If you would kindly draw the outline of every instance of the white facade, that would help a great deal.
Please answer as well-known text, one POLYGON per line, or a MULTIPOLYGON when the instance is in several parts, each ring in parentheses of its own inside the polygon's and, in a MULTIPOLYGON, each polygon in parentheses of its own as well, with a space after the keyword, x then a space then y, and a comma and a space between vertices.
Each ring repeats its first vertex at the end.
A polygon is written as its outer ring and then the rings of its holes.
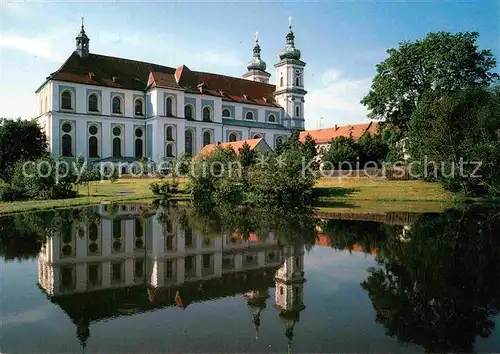
MULTIPOLYGON (((55 157, 73 157, 81 155, 97 161, 105 159, 137 159, 143 156, 154 162, 178 158, 185 153, 196 155, 205 144, 263 137, 271 148, 275 149, 277 140, 286 139, 292 130, 304 128, 304 96, 303 71, 305 64, 299 60, 282 59, 277 65, 275 101, 279 106, 240 103, 217 96, 178 89, 151 87, 141 90, 122 89, 101 84, 92 85, 51 77, 36 91, 39 104, 38 120, 48 136, 50 153, 55 157)), ((243 77, 248 80, 265 83, 270 75, 262 70, 249 66, 248 72, 243 77)), ((88 38, 83 30, 77 38, 77 53, 84 60, 89 54, 88 38)), ((89 72, 89 81, 95 77, 94 72, 89 72)), ((112 77, 113 83, 119 83, 120 78, 112 77)), ((257 65, 264 65, 259 56, 257 65)))

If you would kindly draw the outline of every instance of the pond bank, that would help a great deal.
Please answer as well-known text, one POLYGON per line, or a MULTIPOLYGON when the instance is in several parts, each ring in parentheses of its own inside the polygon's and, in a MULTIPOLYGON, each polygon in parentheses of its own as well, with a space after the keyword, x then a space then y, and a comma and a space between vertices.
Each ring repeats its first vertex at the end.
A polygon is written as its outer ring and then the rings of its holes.
MULTIPOLYGON (((322 208, 349 209, 355 208, 360 211, 411 211, 415 212, 434 211, 440 211, 453 202, 452 194, 444 190, 439 184, 419 181, 394 181, 362 178, 358 179, 348 178, 341 179, 337 178, 321 178, 316 184, 315 189, 320 195, 318 207, 322 208)), ((149 184, 160 179, 120 179, 113 183, 106 181, 98 182, 88 187, 80 188, 80 196, 72 199, 56 200, 37 200, 0 203, 0 214, 7 214, 16 212, 42 210, 94 204, 106 201, 113 202, 127 202, 140 200, 151 199, 153 195, 149 188, 149 184)), ((190 197, 184 193, 172 196, 179 200, 185 200, 190 197)))

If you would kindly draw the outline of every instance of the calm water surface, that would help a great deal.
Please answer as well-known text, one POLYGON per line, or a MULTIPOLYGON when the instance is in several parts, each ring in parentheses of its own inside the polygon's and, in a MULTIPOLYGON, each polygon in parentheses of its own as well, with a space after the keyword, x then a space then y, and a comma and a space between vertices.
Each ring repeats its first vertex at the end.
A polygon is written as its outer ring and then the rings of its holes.
POLYGON ((500 351, 500 329, 495 324, 500 301, 498 282, 500 275, 498 221, 494 211, 475 211, 471 213, 454 211, 440 215, 386 214, 367 215, 324 213, 313 221, 316 238, 307 244, 284 242, 278 231, 262 235, 233 232, 205 233, 181 218, 140 205, 102 206, 92 208, 40 214, 26 214, 0 219, 2 243, 0 264, 1 314, 0 349, 1 353, 28 352, 351 352, 500 351))

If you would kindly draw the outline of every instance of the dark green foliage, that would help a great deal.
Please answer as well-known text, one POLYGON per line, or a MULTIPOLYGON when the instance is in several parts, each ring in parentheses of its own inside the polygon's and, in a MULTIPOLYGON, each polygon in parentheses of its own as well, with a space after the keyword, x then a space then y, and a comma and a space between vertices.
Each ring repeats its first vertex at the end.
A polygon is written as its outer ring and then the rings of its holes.
POLYGON ((368 162, 373 162, 379 165, 385 160, 389 152, 389 146, 386 141, 384 141, 381 134, 370 135, 369 133, 362 136, 357 143, 358 150, 360 161, 361 166, 368 162))
POLYGON ((269 205, 282 205, 280 206, 311 204, 312 200, 311 192, 315 179, 313 171, 305 169, 304 174, 301 167, 308 164, 310 157, 296 137, 283 145, 280 156, 268 155, 250 156, 237 158, 236 153, 230 148, 224 149, 217 147, 210 156, 193 162, 193 172, 189 177, 195 204, 210 211, 215 205, 252 205, 256 206, 269 205))
POLYGON ((316 157, 317 155, 316 143, 315 141, 310 134, 307 134, 304 140, 303 145, 304 154, 312 159, 316 157))
POLYGON ((177 180, 173 179, 172 181, 168 181, 154 182, 150 184, 150 188, 154 195, 156 196, 160 196, 164 198, 167 198, 173 194, 179 193, 179 184, 177 180))
POLYGON ((478 32, 461 32, 454 34, 446 32, 428 33, 424 39, 415 41, 408 41, 400 43, 398 48, 387 50, 388 57, 382 62, 377 65, 377 73, 373 80, 370 91, 361 101, 370 111, 369 116, 376 119, 382 119, 395 126, 405 129, 423 94, 430 90, 438 96, 471 86, 487 86, 498 78, 497 74, 490 71, 496 66, 496 61, 490 50, 479 50, 477 44, 478 32))
POLYGON ((184 176, 188 174, 189 173, 192 160, 192 156, 188 153, 184 153, 179 159, 176 164, 176 170, 179 174, 180 176, 184 176))
POLYGON ((251 149, 249 144, 245 141, 242 146, 239 150, 239 160, 241 163, 243 167, 247 167, 253 165, 255 162, 257 156, 257 152, 256 151, 251 149))
POLYGON ((45 134, 43 133, 36 120, 18 120, 0 119, 0 178, 6 181, 10 181, 10 173, 15 163, 21 160, 32 160, 47 155, 47 143, 45 134))
POLYGON ((414 170, 427 178, 433 177, 436 169, 436 179, 443 183, 447 188, 455 191, 460 190, 469 195, 484 191, 500 194, 500 89, 469 88, 450 95, 437 98, 433 95, 426 95, 421 101, 411 120, 409 135, 410 154, 413 160, 414 170), (475 173, 476 177, 472 176, 477 164, 470 162, 480 162, 481 166, 475 173), (460 161, 464 161, 462 177, 460 171, 460 161))
POLYGON ((359 163, 359 149, 357 144, 351 135, 348 137, 340 136, 333 139, 332 140, 323 155, 323 161, 326 165, 331 164, 329 167, 333 167, 335 169, 356 169, 356 164, 359 163))
POLYGON ((405 343, 423 346, 426 352, 473 352, 476 336, 485 337, 490 335, 494 327, 493 317, 499 312, 500 294, 500 284, 494 280, 500 276, 500 240, 497 233, 500 228, 499 208, 479 206, 471 206, 463 210, 449 210, 442 214, 429 214, 421 216, 403 238, 388 235, 377 256, 378 266, 369 269, 370 276, 360 285, 367 291, 376 314, 376 321, 384 326, 387 335, 392 336, 405 343))

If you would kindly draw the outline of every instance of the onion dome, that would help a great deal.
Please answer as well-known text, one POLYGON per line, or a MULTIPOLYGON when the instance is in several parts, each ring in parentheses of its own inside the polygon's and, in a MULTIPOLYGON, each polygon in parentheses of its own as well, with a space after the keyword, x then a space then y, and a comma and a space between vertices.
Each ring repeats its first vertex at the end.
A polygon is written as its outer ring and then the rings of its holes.
POLYGON ((248 63, 247 68, 249 70, 256 70, 265 71, 266 69, 266 64, 261 58, 260 52, 261 52, 260 46, 258 40, 258 33, 256 33, 255 42, 255 44, 253 50, 253 59, 248 63))
POLYGON ((78 35, 75 39, 78 40, 82 41, 89 40, 89 37, 86 35, 84 27, 83 16, 82 18, 81 29, 78 35))
POLYGON ((284 49, 279 53, 280 60, 289 59, 293 59, 300 60, 301 55, 300 50, 296 49, 294 45, 294 34, 292 30, 291 17, 289 19, 289 32, 287 33, 286 40, 286 45, 284 49))

